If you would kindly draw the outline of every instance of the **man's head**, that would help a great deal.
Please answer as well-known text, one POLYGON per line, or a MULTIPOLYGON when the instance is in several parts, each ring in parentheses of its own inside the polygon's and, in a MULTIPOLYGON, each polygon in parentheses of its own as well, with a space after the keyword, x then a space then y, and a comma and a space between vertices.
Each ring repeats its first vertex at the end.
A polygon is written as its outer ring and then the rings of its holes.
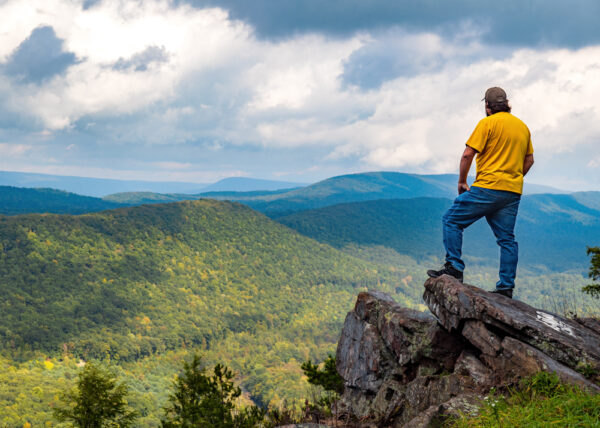
POLYGON ((506 92, 502 88, 498 87, 493 87, 488 89, 485 93, 484 99, 486 108, 486 113, 488 116, 499 112, 511 112, 511 108, 508 102, 506 92))

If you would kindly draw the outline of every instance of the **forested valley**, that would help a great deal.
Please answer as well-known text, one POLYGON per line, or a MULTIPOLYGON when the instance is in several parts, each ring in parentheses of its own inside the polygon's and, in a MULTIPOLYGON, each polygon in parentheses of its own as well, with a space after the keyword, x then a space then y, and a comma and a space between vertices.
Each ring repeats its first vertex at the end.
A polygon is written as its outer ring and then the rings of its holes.
POLYGON ((225 362, 237 373, 246 398, 262 406, 279 406, 305 397, 307 385, 299 365, 306 360, 320 361, 335 350, 341 324, 358 291, 375 288, 387 291, 408 306, 418 307, 420 290, 409 267, 393 267, 362 260, 305 237, 240 204, 205 200, 120 209, 78 216, 34 214, 0 218, 0 338, 2 358, 0 401, 2 424, 13 426, 29 422, 35 425, 52 421, 51 407, 62 389, 72 383, 83 361, 100 360, 117 366, 133 389, 133 402, 143 416, 138 422, 142 426, 156 426, 172 380, 189 352, 200 352, 208 363, 225 362))
MULTIPOLYGON (((203 200, 131 207, 81 215, 34 214, 0 217, 0 394, 1 424, 12 426, 53 424, 52 409, 59 401, 61 392, 72 386, 85 361, 98 361, 115 368, 131 390, 130 404, 139 412, 138 426, 158 426, 170 387, 184 360, 198 352, 207 364, 224 363, 234 370, 245 400, 266 408, 296 407, 312 393, 300 366, 307 360, 321 362, 335 350, 343 320, 360 291, 375 289, 390 293, 401 304, 423 310, 421 295, 426 269, 441 263, 441 248, 436 253, 433 242, 440 238, 436 221, 446 200, 420 199, 339 205, 279 219, 299 233, 239 203, 203 200), (432 224, 415 219, 421 210, 432 224)), ((574 267, 562 271, 526 262, 519 269, 519 299, 558 312, 597 312, 597 301, 588 299, 579 291, 586 284, 585 271, 574 267)), ((488 253, 471 249, 467 235, 468 282, 493 289, 497 273, 488 253)), ((591 225, 572 223, 582 237, 591 225)), ((582 247, 581 261, 588 262, 582 247)))

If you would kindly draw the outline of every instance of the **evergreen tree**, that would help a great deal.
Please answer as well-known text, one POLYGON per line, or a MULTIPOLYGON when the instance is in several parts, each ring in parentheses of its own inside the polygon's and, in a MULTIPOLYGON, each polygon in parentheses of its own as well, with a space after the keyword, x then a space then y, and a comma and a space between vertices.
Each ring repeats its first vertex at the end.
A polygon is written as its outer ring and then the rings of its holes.
POLYGON ((336 368, 335 358, 330 354, 325 361, 323 370, 319 369, 319 366, 314 364, 309 360, 303 363, 301 367, 308 379, 308 382, 312 384, 322 386, 325 391, 335 392, 341 394, 344 388, 343 381, 336 368))
MULTIPOLYGON (((588 247, 587 254, 592 256, 591 259, 591 264, 589 272, 589 277, 594 281, 600 280, 600 247, 588 247)), ((600 298, 600 283, 594 283, 583 287, 583 291, 591 296, 596 298, 600 298)))
POLYGON ((76 388, 65 393, 63 397, 66 406, 57 408, 53 411, 56 419, 62 422, 70 422, 73 426, 81 428, 130 427, 138 415, 127 406, 126 396, 128 392, 128 387, 121 383, 117 385, 117 379, 111 372, 89 362, 79 374, 76 388))
POLYGON ((319 366, 314 364, 309 360, 303 363, 301 367, 309 383, 323 389, 319 396, 314 396, 312 404, 307 401, 307 407, 304 409, 307 414, 311 413, 316 416, 318 421, 321 416, 330 417, 336 408, 336 402, 344 389, 344 383, 336 368, 335 358, 330 354, 323 364, 323 369, 319 369, 319 366))
POLYGON ((212 374, 207 374, 205 369, 201 365, 200 357, 196 354, 190 363, 184 362, 184 370, 175 383, 175 391, 169 398, 170 403, 165 409, 165 416, 162 422, 163 427, 191 427, 238 428, 248 428, 258 426, 264 418, 265 412, 254 406, 236 411, 235 402, 241 394, 241 389, 233 384, 234 373, 220 363, 215 366, 212 374))

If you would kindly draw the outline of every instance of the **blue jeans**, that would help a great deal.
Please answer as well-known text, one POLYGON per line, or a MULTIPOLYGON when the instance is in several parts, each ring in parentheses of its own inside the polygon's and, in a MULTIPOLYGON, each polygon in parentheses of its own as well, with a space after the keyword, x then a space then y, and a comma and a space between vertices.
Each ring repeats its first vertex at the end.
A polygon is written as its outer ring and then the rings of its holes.
POLYGON ((514 289, 518 257, 518 246, 514 236, 514 229, 521 195, 513 192, 494 190, 472 186, 469 191, 465 192, 457 197, 453 204, 443 216, 443 240, 446 251, 446 261, 451 263, 454 268, 460 271, 464 271, 465 265, 461 259, 463 230, 479 219, 485 217, 493 232, 501 249, 499 275, 500 279, 496 285, 496 289, 514 289))

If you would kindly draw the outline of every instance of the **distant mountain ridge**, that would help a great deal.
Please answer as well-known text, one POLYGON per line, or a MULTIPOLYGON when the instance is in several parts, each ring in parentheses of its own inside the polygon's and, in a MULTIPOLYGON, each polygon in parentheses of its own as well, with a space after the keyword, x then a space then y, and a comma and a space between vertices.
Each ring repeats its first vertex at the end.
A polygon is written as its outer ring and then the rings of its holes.
MULTIPOLYGON (((402 199, 422 197, 441 198, 456 198, 458 176, 454 174, 428 175, 411 174, 396 172, 369 172, 332 177, 309 186, 278 195, 258 197, 253 200, 243 201, 248 205, 275 218, 295 212, 348 202, 355 202, 382 199, 402 199)), ((546 186, 528 185, 524 188, 532 193, 540 190, 544 192, 552 191, 556 193, 561 191, 546 186)))
MULTIPOLYGON (((283 224, 307 236, 341 249, 347 245, 380 246, 389 248, 417 259, 443 256, 441 217, 451 203, 450 199, 436 198, 415 198, 411 199, 379 200, 347 203, 294 213, 277 219, 283 224)), ((553 195, 545 194, 524 196, 521 203, 515 233, 520 246, 520 262, 533 266, 539 265, 557 271, 572 269, 585 269, 590 262, 585 253, 586 247, 600 244, 600 210, 594 208, 593 202, 600 197, 600 192, 590 192, 585 195, 553 195)), ((463 255, 487 263, 497 263, 498 249, 493 235, 483 218, 465 231, 463 255)))
POLYGON ((29 188, 23 188, 7 186, 0 186, 0 215, 13 215, 33 213, 79 214, 107 210, 121 207, 124 205, 117 203, 103 200, 99 198, 85 196, 54 189, 43 188, 39 189, 29 188))
POLYGON ((195 199, 203 197, 230 200, 243 203, 274 218, 295 212, 341 203, 367 200, 424 197, 448 197, 456 192, 456 176, 450 175, 421 175, 390 172, 372 172, 333 177, 307 186, 290 190, 280 190, 273 192, 209 192, 192 195, 156 195, 133 193, 128 194, 108 195, 105 199, 109 201, 131 204, 141 201, 147 202, 156 201, 170 202, 174 200, 195 199))
MULTIPOLYGON (((131 181, 0 171, 0 185, 33 188, 52 188, 88 196, 101 197, 108 201, 134 205, 142 203, 157 203, 196 199, 207 197, 221 199, 239 200, 274 217, 297 211, 346 202, 380 199, 420 197, 454 197, 457 177, 451 174, 435 175, 408 174, 397 172, 372 172, 344 175, 333 177, 308 185, 300 183, 259 179, 244 177, 230 177, 211 184, 176 182, 131 181)), ((542 193, 570 193, 544 185, 530 184, 526 181, 525 194, 542 193)))
POLYGON ((289 189, 306 186, 306 183, 302 183, 278 181, 245 177, 229 177, 221 180, 213 184, 207 186, 201 189, 201 193, 212 192, 227 192, 231 191, 236 192, 265 191, 272 191, 284 189, 289 189))
POLYGON ((175 182, 159 182, 135 180, 122 180, 98 178, 31 173, 3 171, 0 171, 0 185, 17 187, 40 188, 51 188, 88 196, 99 197, 114 193, 130 191, 145 191, 161 193, 172 193, 176 192, 183 193, 195 193, 201 190, 207 184, 197 183, 175 182))
POLYGON ((282 189, 269 191, 265 190, 259 191, 218 191, 204 192, 197 194, 164 194, 148 192, 125 192, 108 195, 102 198, 103 200, 132 206, 144 204, 149 204, 166 203, 189 200, 207 199, 224 200, 229 200, 238 202, 242 202, 255 199, 261 197, 287 193, 290 189, 282 189))
POLYGON ((164 194, 194 194, 218 191, 269 191, 296 188, 307 184, 243 177, 232 177, 223 179, 211 184, 171 181, 120 180, 112 179, 71 176, 4 171, 0 171, 0 185, 16 187, 39 188, 51 188, 93 197, 102 197, 116 193, 137 192, 164 194))
MULTIPOLYGON (((229 200, 243 203, 275 219, 296 212, 349 202, 383 199, 402 199, 422 197, 454 198, 456 194, 456 186, 457 176, 452 174, 436 175, 423 175, 392 172, 371 172, 365 173, 344 175, 330 178, 308 186, 292 189, 237 191, 210 191, 191 194, 186 193, 128 192, 121 192, 108 195, 102 199, 106 202, 129 206, 145 204, 167 203, 186 200, 208 199, 229 200)), ((270 183, 275 186, 294 183, 273 182, 243 178, 225 179, 216 184, 232 187, 242 186, 245 181, 251 187, 265 187, 264 183, 270 183)), ((582 203, 590 203, 600 207, 600 203, 593 192, 582 192, 577 194, 582 203)), ((526 184, 525 191, 531 194, 540 191, 548 193, 555 193, 559 190, 533 184, 526 184)), ((35 209, 29 212, 53 212, 64 213, 68 211, 43 206, 43 200, 40 200, 35 209)), ((98 208, 86 208, 84 203, 82 208, 75 207, 70 213, 97 212, 98 208)), ((27 211, 23 209, 13 213, 22 213, 27 211)), ((0 195, 0 206, 2 203, 2 195, 0 195)))

